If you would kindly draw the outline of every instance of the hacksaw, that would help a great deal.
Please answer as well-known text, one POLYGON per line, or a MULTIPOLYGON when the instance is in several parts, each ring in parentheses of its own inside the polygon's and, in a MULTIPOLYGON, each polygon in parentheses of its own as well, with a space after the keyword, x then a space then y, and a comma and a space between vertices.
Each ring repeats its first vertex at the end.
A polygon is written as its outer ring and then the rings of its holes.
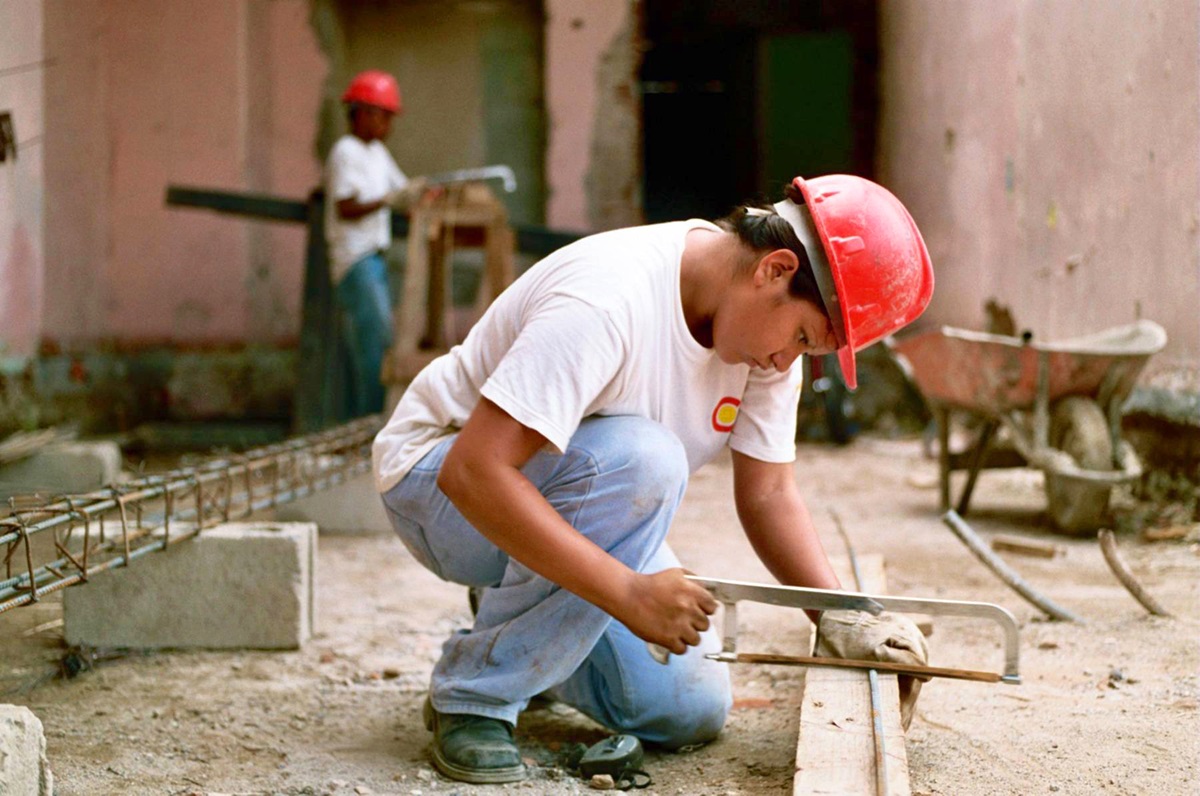
POLYGON ((499 164, 473 168, 462 169, 423 176, 429 185, 443 185, 456 183, 482 181, 489 179, 502 179, 504 191, 512 194, 517 188, 517 182, 515 174, 510 166, 499 164))
MULTIPOLYGON (((804 588, 727 580, 688 575, 689 579, 705 587, 724 608, 722 652, 706 655, 710 659, 731 663, 751 663, 869 669, 921 676, 1019 684, 1019 630, 1012 614, 1004 608, 990 603, 926 598, 899 597, 855 592, 804 588), (740 600, 810 610, 863 610, 876 616, 883 610, 901 613, 906 612, 979 618, 992 621, 1000 626, 1004 637, 1004 667, 1001 673, 963 669, 807 656, 793 656, 741 653, 737 651, 737 604, 740 600)), ((658 645, 650 645, 651 654, 661 663, 666 663, 669 652, 658 645)))

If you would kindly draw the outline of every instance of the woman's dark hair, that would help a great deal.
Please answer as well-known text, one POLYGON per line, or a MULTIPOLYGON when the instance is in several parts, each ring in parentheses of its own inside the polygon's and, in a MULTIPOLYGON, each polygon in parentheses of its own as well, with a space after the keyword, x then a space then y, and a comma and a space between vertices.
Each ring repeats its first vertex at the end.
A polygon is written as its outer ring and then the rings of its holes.
MULTIPOLYGON (((810 300, 828 316, 828 311, 820 294, 808 255, 789 223, 775 212, 772 206, 765 205, 743 205, 715 222, 721 229, 734 234, 747 246, 757 253, 764 253, 778 249, 788 249, 798 257, 799 265, 789 285, 789 292, 794 298, 810 300)), ((785 190, 787 198, 798 204, 804 204, 803 194, 792 184, 788 184, 785 190)))

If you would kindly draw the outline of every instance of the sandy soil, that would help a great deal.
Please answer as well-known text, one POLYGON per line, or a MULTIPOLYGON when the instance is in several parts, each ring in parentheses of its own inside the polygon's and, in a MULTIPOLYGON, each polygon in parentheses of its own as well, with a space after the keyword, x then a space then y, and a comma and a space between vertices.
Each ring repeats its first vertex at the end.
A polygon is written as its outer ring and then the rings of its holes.
MULTIPOLYGON (((534 767, 530 781, 508 786, 464 786, 436 775, 426 759, 429 738, 418 717, 427 681, 443 637, 469 620, 465 589, 441 583, 414 563, 393 537, 324 535, 319 543, 319 634, 304 650, 288 653, 161 652, 112 658, 70 681, 53 677, 62 650, 59 602, 47 602, 0 615, 0 701, 28 705, 43 721, 59 794, 378 794, 571 793, 589 790, 556 764, 567 743, 599 741, 604 731, 566 707, 553 705, 525 713, 518 729, 520 745, 534 767)), ((939 680, 926 685, 906 741, 913 793, 958 796, 1009 794, 1200 794, 1200 546, 1193 541, 1147 543, 1128 535, 1119 538, 1123 555, 1146 588, 1179 618, 1151 619, 1112 577, 1094 540, 1070 540, 1048 534, 1039 474, 1030 471, 986 472, 977 490, 970 521, 984 538, 1003 532, 1061 545, 1063 554, 1053 559, 1007 557, 1032 586, 1089 621, 1085 624, 1050 622, 987 571, 938 520, 935 464, 921 455, 919 442, 861 439, 848 448, 804 446, 796 470, 831 554, 845 551, 827 511, 838 511, 858 554, 884 554, 892 594, 999 602, 1018 616, 1022 629, 1022 686, 939 680)), ((719 741, 679 755, 649 752, 654 794, 790 794, 803 669, 739 666, 734 669, 737 704, 719 741)), ((672 541, 685 563, 700 574, 769 581, 740 534, 732 511, 729 462, 718 462, 696 474, 673 531, 672 541)), ((934 665, 998 670, 1003 659, 995 632, 977 623, 940 619, 930 640, 934 665)), ((802 652, 808 633, 799 612, 759 607, 742 615, 740 647, 747 651, 802 652)))

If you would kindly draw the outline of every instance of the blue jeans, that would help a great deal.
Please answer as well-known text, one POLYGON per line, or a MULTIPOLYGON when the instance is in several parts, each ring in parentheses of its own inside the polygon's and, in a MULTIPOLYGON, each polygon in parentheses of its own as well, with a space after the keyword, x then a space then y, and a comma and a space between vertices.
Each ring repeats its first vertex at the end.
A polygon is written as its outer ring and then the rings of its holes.
POLYGON ((348 360, 347 411, 352 418, 383 411, 386 391, 380 379, 384 357, 392 342, 392 317, 387 263, 378 252, 356 262, 337 285, 336 292, 341 311, 341 328, 348 360))
MULTIPOLYGON (((431 699, 437 711, 490 716, 513 723, 532 696, 545 691, 613 730, 635 734, 646 741, 674 747, 711 740, 721 729, 732 703, 728 666, 703 658, 721 647, 714 627, 702 635, 702 644, 662 665, 653 660, 644 642, 600 609, 511 559, 472 527, 436 486, 437 474, 454 437, 440 442, 403 480, 382 497, 393 526, 415 559, 444 580, 484 588, 473 628, 460 631, 447 640, 432 676, 431 699)), ((576 431, 565 454, 538 452, 522 470, 565 520, 592 541, 637 572, 652 573, 680 565, 664 540, 687 483, 689 469, 681 442, 660 424, 635 416, 587 418, 576 431)))

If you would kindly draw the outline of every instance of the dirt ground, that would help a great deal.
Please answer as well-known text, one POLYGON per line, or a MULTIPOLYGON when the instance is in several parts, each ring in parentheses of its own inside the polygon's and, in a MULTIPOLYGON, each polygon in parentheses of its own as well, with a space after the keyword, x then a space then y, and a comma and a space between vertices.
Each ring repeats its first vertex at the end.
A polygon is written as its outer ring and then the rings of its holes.
MULTIPOLYGON (((567 707, 553 705, 524 713, 517 734, 534 773, 527 782, 505 786, 467 786, 437 776, 427 759, 429 736, 420 723, 420 705, 443 637, 469 621, 465 589, 441 583, 413 562, 396 539, 378 534, 320 538, 318 636, 296 652, 162 652, 116 657, 69 681, 53 677, 62 649, 59 602, 53 600, 0 615, 0 702, 28 705, 44 722, 51 765, 59 794, 402 794, 575 793, 589 790, 557 764, 565 745, 602 739, 604 731, 567 707)), ((1095 541, 1053 537, 1045 526, 1041 475, 1031 471, 988 471, 982 475, 968 520, 985 539, 999 532, 1060 545, 1064 553, 1052 559, 1006 556, 1032 586, 1088 621, 1084 624, 1052 623, 993 576, 938 520, 935 462, 923 457, 918 440, 860 439, 847 448, 803 445, 796 471, 830 553, 845 552, 828 511, 837 510, 858 554, 883 554, 892 594, 998 602, 1021 622, 1021 686, 938 680, 925 685, 906 744, 913 793, 976 796, 1004 794, 1198 794, 1200 785, 1200 545, 1192 539, 1148 543, 1128 533, 1119 539, 1123 556, 1146 588, 1178 618, 1150 618, 1110 574, 1095 541)), ((803 669, 734 666, 736 706, 720 739, 704 748, 673 754, 650 751, 645 766, 654 778, 647 794, 787 794, 791 792, 803 669)), ((731 503, 730 463, 721 460, 695 475, 671 539, 686 565, 703 575, 770 582, 739 531, 731 503)), ((998 635, 980 623, 938 619, 930 641, 932 665, 999 670, 1002 660, 998 635)), ((797 612, 757 606, 741 616, 739 647, 746 651, 802 653, 808 624, 797 612)))

